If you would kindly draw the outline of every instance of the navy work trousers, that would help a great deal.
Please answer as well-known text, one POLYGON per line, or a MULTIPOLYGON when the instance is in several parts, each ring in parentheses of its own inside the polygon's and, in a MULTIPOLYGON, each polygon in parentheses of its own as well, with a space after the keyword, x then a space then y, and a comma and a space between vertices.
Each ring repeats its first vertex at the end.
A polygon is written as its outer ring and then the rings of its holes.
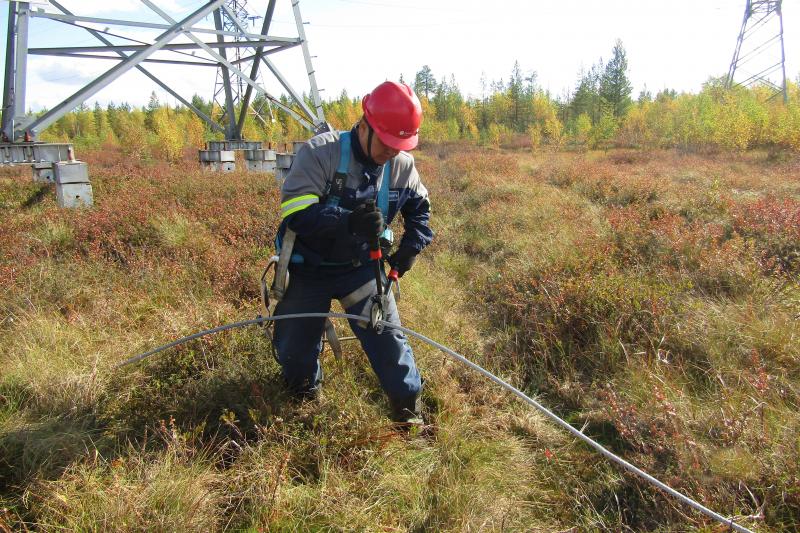
MULTIPOLYGON (((274 314, 279 315, 302 313, 326 313, 330 311, 332 299, 338 299, 346 313, 365 317, 364 321, 349 320, 350 326, 360 342, 383 389, 392 401, 401 402, 417 396, 421 388, 421 379, 413 357, 413 353, 404 333, 392 328, 385 328, 380 335, 369 327, 368 320, 371 298, 376 292, 374 263, 370 262, 345 273, 328 273, 321 267, 320 272, 311 275, 301 271, 291 273, 288 288, 283 298, 276 306, 274 314)), ((287 385, 295 393, 309 393, 318 388, 322 378, 322 372, 319 362, 325 318, 299 318, 275 321, 274 343, 287 385)), ((391 293, 384 314, 384 321, 399 325, 400 321, 394 297, 391 293)))

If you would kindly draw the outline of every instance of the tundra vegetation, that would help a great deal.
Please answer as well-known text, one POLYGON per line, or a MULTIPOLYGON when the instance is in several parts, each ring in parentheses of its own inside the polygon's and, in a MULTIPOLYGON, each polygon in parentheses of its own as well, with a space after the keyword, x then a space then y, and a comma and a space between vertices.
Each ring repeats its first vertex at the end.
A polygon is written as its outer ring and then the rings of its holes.
MULTIPOLYGON (((96 202, 92 209, 60 210, 47 186, 31 183, 28 169, 2 169, 0 180, 0 530, 183 531, 251 530, 528 531, 717 531, 710 521, 615 466, 491 383, 426 345, 413 343, 426 383, 424 402, 430 430, 422 435, 401 435, 390 428, 385 400, 361 350, 348 342, 341 362, 323 352, 326 379, 321 400, 295 404, 286 397, 267 336, 256 326, 205 337, 120 370, 116 363, 185 334, 257 315, 259 275, 271 252, 281 199, 271 174, 240 171, 224 175, 202 172, 192 149, 210 135, 188 112, 153 103, 143 111, 123 106, 79 110, 61 120, 46 135, 83 143, 78 154, 90 163, 96 202)), ((460 101, 451 83, 416 84, 427 110, 425 143, 414 155, 432 198, 435 241, 402 282, 401 310, 406 326, 438 340, 508 380, 614 451, 672 486, 756 531, 796 531, 800 526, 800 284, 800 125, 796 85, 789 106, 763 99, 759 89, 725 90, 712 81, 698 95, 661 94, 614 107, 591 82, 563 105, 522 82, 503 85, 481 101, 460 101), (580 92, 588 107, 574 104, 580 92)), ((326 104, 327 116, 342 128, 358 118, 356 101, 345 96, 326 104)), ((251 123, 252 138, 282 139, 302 136, 278 120, 271 132, 251 123)), ((605 68, 583 76, 601 81, 605 68)))

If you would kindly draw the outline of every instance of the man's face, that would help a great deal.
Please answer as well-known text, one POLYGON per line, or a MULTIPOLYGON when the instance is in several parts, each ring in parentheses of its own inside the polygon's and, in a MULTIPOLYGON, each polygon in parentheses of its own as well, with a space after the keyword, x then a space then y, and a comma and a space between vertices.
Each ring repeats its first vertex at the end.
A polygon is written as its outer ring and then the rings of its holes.
POLYGON ((372 160, 377 164, 382 165, 394 157, 399 154, 399 150, 386 146, 374 132, 372 138, 371 152, 368 144, 369 128, 365 119, 362 119, 358 129, 360 142, 364 153, 371 155, 372 160))

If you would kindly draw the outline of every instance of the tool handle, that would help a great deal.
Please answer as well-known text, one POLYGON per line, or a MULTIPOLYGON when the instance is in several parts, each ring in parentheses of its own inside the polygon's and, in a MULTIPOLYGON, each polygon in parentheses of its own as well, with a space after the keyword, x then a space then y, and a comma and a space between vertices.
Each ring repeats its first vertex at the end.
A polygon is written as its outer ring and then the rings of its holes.
MULTIPOLYGON (((380 236, 375 236, 374 239, 370 239, 369 242, 370 253, 369 255, 371 260, 380 260, 382 257, 382 253, 380 245, 380 236)), ((376 210, 375 199, 369 199, 365 201, 366 210, 370 212, 376 210)))
POLYGON ((383 295, 388 296, 391 290, 392 283, 396 283, 399 288, 399 273, 395 268, 391 268, 387 276, 387 283, 384 289, 383 295))

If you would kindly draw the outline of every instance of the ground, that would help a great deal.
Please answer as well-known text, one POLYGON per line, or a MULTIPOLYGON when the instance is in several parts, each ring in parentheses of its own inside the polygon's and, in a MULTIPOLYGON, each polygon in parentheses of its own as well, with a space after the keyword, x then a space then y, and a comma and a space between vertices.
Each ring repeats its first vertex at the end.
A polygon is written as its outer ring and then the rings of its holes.
MULTIPOLYGON (((257 326, 209 336, 119 370, 116 363, 180 336, 258 314, 258 279, 269 255, 279 212, 279 194, 271 174, 205 174, 189 157, 183 165, 130 161, 112 150, 87 154, 97 205, 87 210, 58 210, 52 189, 31 183, 28 169, 5 169, 0 178, 0 529, 149 530, 580 531, 584 530, 715 531, 711 521, 619 469, 494 384, 425 344, 412 343, 426 381, 425 408, 430 427, 423 436, 393 431, 385 399, 358 346, 348 342, 343 361, 323 353, 326 378, 322 399, 298 404, 286 398, 267 337, 257 326)), ((403 281, 399 306, 405 325, 444 344, 503 377, 639 467, 717 511, 757 531, 794 531, 800 527, 800 350, 797 343, 800 312, 800 161, 793 154, 696 154, 671 151, 539 152, 486 150, 468 144, 426 145, 414 154, 432 199, 435 241, 403 281)))

